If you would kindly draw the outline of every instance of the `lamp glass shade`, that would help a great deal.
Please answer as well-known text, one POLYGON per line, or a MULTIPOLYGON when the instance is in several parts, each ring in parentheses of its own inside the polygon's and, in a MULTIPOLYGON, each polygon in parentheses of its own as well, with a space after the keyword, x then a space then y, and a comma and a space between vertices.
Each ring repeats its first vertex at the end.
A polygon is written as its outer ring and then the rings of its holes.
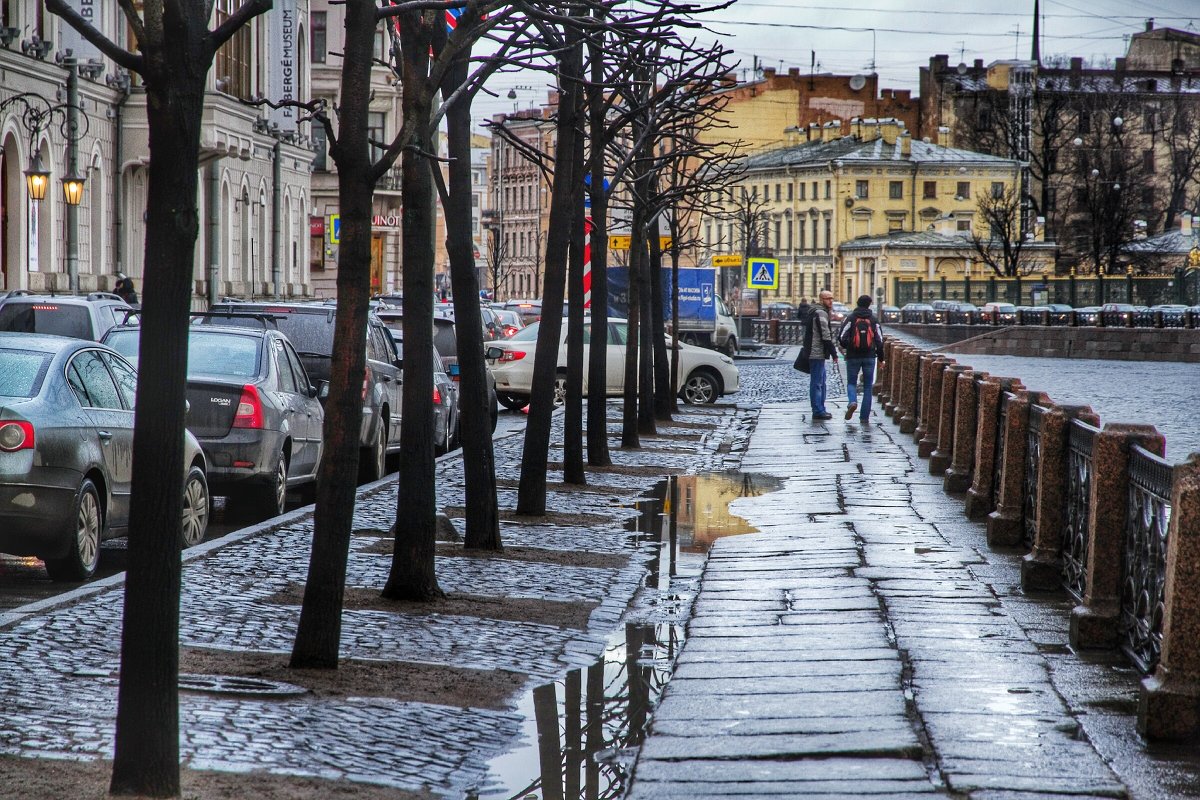
POLYGON ((41 201, 45 199, 49 178, 49 172, 41 168, 40 157, 35 156, 25 174, 28 192, 30 200, 41 201))
POLYGON ((65 203, 72 206, 78 206, 81 202, 85 183, 85 179, 76 175, 69 175, 61 180, 65 203))

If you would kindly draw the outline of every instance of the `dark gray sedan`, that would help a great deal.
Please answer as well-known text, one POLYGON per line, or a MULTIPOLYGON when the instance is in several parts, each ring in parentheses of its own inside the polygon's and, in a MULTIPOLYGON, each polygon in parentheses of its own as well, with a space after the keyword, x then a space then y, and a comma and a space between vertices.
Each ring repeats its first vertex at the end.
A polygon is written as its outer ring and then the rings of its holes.
MULTIPOLYGON (((314 386, 291 343, 278 330, 204 324, 189 329, 187 392, 189 407, 187 426, 199 441, 209 464, 209 480, 213 493, 248 505, 260 516, 272 517, 284 513, 288 489, 315 483, 323 448, 323 409, 314 386)), ((134 362, 138 358, 139 327, 124 326, 110 330, 103 341, 134 362)))
MULTIPOLYGON (((37 334, 0 333, 0 552, 42 558, 53 580, 86 580, 96 571, 101 540, 126 535, 129 521, 136 372, 114 349, 90 341, 37 334)), ((205 535, 210 508, 205 459, 194 436, 186 433, 183 518, 179 535, 183 547, 199 543, 205 535)))

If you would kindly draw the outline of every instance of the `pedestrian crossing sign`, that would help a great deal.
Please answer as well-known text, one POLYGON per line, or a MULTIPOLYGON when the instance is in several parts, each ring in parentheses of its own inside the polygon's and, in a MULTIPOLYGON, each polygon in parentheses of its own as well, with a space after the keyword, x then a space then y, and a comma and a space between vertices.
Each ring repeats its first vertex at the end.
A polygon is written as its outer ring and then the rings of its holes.
POLYGON ((746 275, 747 279, 746 288, 753 289, 779 289, 779 263, 777 259, 751 257, 746 260, 746 275))

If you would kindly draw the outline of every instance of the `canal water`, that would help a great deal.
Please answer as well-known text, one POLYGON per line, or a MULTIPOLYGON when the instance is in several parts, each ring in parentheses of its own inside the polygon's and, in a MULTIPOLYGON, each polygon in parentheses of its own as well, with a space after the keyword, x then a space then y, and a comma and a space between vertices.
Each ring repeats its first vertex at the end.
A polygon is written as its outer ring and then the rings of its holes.
MULTIPOLYGON (((1067 405, 1087 405, 1100 415, 1102 423, 1140 423, 1154 425, 1166 438, 1167 460, 1173 463, 1185 461, 1190 452, 1200 452, 1200 410, 1195 401, 1200 385, 1200 364, 1177 362, 1146 362, 956 354, 945 350, 948 357, 993 375, 1017 378, 1029 389, 1044 392, 1056 403, 1067 405)), ((943 345, 900 332, 888 331, 919 346, 935 349, 943 345)))
POLYGON ((603 655, 591 666, 570 671, 564 679, 536 687, 519 698, 516 710, 525 718, 518 747, 491 761, 487 778, 469 797, 473 800, 591 800, 621 796, 652 713, 672 673, 674 662, 684 641, 684 627, 709 547, 720 537, 752 533, 756 530, 730 512, 729 505, 739 497, 756 496, 782 485, 776 478, 737 472, 722 472, 673 477, 658 484, 650 498, 636 502, 640 515, 629 527, 629 547, 650 550, 651 557, 645 581, 625 618, 623 627, 610 633, 603 655))

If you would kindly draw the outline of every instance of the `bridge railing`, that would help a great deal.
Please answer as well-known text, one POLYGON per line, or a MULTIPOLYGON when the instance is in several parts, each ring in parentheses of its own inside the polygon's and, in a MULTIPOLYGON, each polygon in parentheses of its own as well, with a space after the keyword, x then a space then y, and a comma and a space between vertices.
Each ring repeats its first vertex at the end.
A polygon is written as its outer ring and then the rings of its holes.
POLYGON ((1076 648, 1119 648, 1146 677, 1139 707, 1139 727, 1151 737, 1176 738, 1200 734, 1200 650, 1193 642, 1200 624, 1200 528, 1200 453, 1176 467, 1164 459, 1165 439, 1152 426, 1105 423, 1086 406, 1059 406, 1044 394, 1026 389, 1016 379, 992 377, 890 337, 885 342, 885 366, 876 385, 884 412, 917 438, 922 458, 938 453, 937 463, 947 492, 958 493, 970 481, 966 511, 972 519, 986 515, 989 545, 1023 548, 1022 585, 1029 591, 1063 591, 1078 603, 1071 615, 1071 644, 1076 648), (970 449, 970 459, 956 451, 970 449))

